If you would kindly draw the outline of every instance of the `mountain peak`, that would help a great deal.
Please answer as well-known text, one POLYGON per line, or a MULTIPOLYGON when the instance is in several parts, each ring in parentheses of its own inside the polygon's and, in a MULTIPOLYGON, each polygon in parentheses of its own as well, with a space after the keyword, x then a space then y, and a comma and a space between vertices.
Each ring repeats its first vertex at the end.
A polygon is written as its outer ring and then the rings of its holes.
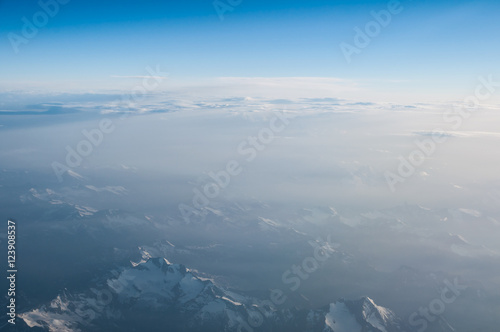
POLYGON ((325 319, 325 328, 332 332, 359 332, 367 330, 377 332, 385 332, 400 331, 400 321, 392 311, 384 307, 378 305, 369 297, 365 296, 355 300, 348 300, 342 299, 330 304, 325 319))

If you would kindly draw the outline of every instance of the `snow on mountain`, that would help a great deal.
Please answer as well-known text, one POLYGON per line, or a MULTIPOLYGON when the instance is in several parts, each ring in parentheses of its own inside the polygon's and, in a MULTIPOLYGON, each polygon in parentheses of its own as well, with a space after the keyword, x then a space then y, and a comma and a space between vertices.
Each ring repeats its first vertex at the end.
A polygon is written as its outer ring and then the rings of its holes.
POLYGON ((86 205, 75 204, 64 195, 48 188, 44 190, 38 190, 34 188, 30 188, 28 192, 19 196, 20 201, 24 204, 37 205, 44 208, 44 214, 52 218, 56 216, 60 218, 66 217, 71 218, 88 217, 93 215, 98 210, 86 205))
POLYGON ((341 303, 334 303, 330 304, 330 310, 325 317, 326 331, 342 332, 352 332, 361 331, 361 325, 357 322, 355 317, 349 310, 344 303, 340 302, 341 303), (330 330, 326 329, 326 327, 330 328, 330 330))
POLYGON ((355 301, 341 300, 330 304, 327 312, 325 316, 325 328, 323 332, 361 332, 365 331, 382 332, 389 332, 404 331, 402 321, 390 310, 384 307, 376 305, 374 301, 368 297, 364 297, 355 301))
POLYGON ((449 233, 443 233, 437 234, 426 240, 429 241, 434 241, 444 250, 449 251, 459 256, 472 258, 477 257, 498 257, 499 254, 483 245, 472 244, 461 235, 447 232, 449 233))
POLYGON ((169 313, 174 317, 178 316, 179 320, 172 325, 186 324, 185 329, 194 328, 198 325, 217 326, 235 330, 240 318, 246 313, 245 305, 232 298, 230 294, 217 286, 211 281, 199 278, 183 265, 179 264, 172 264, 163 258, 150 258, 139 263, 115 273, 115 276, 105 281, 106 288, 99 290, 92 288, 84 292, 75 294, 64 292, 49 303, 31 311, 19 315, 28 326, 44 328, 50 331, 90 331, 98 321, 100 327, 109 324, 120 324, 126 319, 129 312, 147 312, 151 311, 169 313))
POLYGON ((459 211, 468 215, 478 218, 482 216, 482 213, 478 211, 473 209, 461 208, 460 207, 459 211))
POLYGON ((116 195, 123 195, 127 193, 128 191, 127 189, 122 186, 107 186, 99 188, 92 185, 86 185, 85 187, 90 190, 97 192, 109 192, 116 195))
POLYGON ((68 169, 67 174, 70 176, 76 179, 81 180, 86 179, 83 176, 74 171, 70 170, 69 171, 68 169))
POLYGON ((401 329, 400 321, 391 310, 377 305, 370 298, 365 297, 355 301, 339 300, 322 309, 310 310, 264 308, 259 300, 223 289, 210 280, 202 278, 182 264, 172 264, 166 258, 153 257, 143 249, 143 258, 140 262, 113 272, 86 291, 73 293, 66 290, 49 303, 18 315, 29 327, 37 327, 50 331, 103 331, 110 330, 131 331, 138 330, 132 317, 145 315, 156 321, 141 323, 150 324, 155 328, 140 325, 145 330, 208 331, 240 331, 258 311, 264 313, 263 323, 254 331, 290 331, 359 332, 365 331, 382 332, 410 331, 401 329))

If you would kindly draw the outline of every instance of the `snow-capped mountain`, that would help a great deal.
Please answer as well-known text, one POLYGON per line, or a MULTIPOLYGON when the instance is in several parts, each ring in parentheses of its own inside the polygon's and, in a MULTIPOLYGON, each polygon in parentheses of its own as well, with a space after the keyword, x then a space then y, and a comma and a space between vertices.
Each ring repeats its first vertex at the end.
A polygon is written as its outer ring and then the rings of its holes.
MULTIPOLYGON (((137 330, 140 319, 133 323, 131 317, 138 314, 145 315, 152 312, 161 312, 155 323, 177 330, 200 331, 204 329, 217 331, 235 330, 238 323, 238 318, 244 315, 246 309, 244 305, 231 298, 226 292, 215 285, 212 281, 199 278, 183 265, 170 263, 164 258, 149 258, 119 271, 113 271, 115 276, 107 279, 101 286, 76 294, 66 291, 48 304, 19 316, 31 327, 40 327, 52 331, 94 331, 97 325, 100 330, 114 330, 114 326, 121 326, 120 330, 137 330)), ((143 324, 152 325, 153 321, 149 320, 143 324)))
POLYGON ((385 332, 402 331, 400 321, 391 310, 377 305, 368 296, 355 301, 340 300, 320 309, 314 310, 280 309, 263 305, 264 301, 223 289, 211 280, 203 278, 181 264, 173 264, 164 258, 153 257, 144 250, 142 260, 127 267, 110 273, 110 276, 95 283, 95 287, 79 292, 64 291, 49 303, 20 315, 21 319, 30 327, 35 327, 50 331, 186 331, 293 331, 350 332, 362 331, 385 332), (255 318, 260 312, 260 320, 255 318))
POLYGON ((361 332, 365 331, 382 332, 390 332, 405 331, 401 320, 390 310, 381 306, 376 305, 374 301, 368 297, 364 297, 355 301, 340 300, 329 305, 328 310, 325 315, 325 327, 324 332, 361 332))

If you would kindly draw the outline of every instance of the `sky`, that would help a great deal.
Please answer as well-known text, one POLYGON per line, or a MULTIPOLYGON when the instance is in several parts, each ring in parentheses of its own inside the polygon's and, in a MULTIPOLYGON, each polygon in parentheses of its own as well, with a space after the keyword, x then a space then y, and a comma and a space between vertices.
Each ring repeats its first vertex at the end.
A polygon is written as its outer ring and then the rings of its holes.
MULTIPOLYGON (((246 263, 273 265, 266 253, 263 261, 253 253, 262 242, 269 250, 297 255, 296 238, 330 231, 352 249, 355 265, 348 265, 351 288, 360 291, 375 289, 380 293, 393 289, 400 297, 403 285, 378 287, 383 275, 377 272, 397 270, 401 264, 424 271, 478 278, 491 295, 481 299, 471 290, 457 308, 470 314, 460 318, 468 324, 496 319, 500 300, 498 283, 500 254, 500 180, 498 175, 500 135, 500 42, 499 0, 302 0, 135 0, 105 1, 87 0, 0 0, 0 198, 7 202, 0 209, 0 219, 15 218, 33 222, 30 260, 37 266, 48 263, 68 267, 47 254, 54 246, 45 246, 50 234, 71 251, 62 251, 69 261, 81 261, 81 247, 110 252, 110 262, 123 253, 114 242, 100 239, 115 237, 128 248, 143 246, 140 232, 123 230, 119 210, 146 217, 159 237, 194 244, 204 252, 203 256, 185 251, 186 262, 210 257, 229 252, 228 261, 241 260, 244 271, 259 271, 246 263), (287 221, 273 237, 249 236, 248 229, 261 229, 263 218, 273 219, 287 221), (197 221, 179 229, 180 238, 170 231, 186 221, 183 206, 199 208, 207 228, 197 221), (235 161, 242 168, 223 185, 219 180, 235 161), (88 221, 107 219, 114 221, 102 232, 88 221), (474 251, 466 261, 456 249, 455 242, 474 251), (200 208, 197 199, 202 189, 209 205, 200 208), (137 98, 146 78, 153 87, 137 98), (89 229, 92 240, 73 239, 89 229), (231 246, 219 247, 218 237, 227 237, 231 246), (482 107, 469 107, 471 98, 477 98, 482 107), (96 216, 73 223, 79 216, 92 215, 96 216), (279 129, 275 129, 278 119, 287 119, 279 129), (217 194, 206 193, 216 185, 217 194), (93 237, 97 229, 104 237, 93 237), (279 247, 290 239, 290 247, 279 247)), ((84 265, 57 276, 58 280, 79 282, 86 275, 105 271, 85 254, 84 265)), ((331 283, 331 273, 324 272, 326 283, 311 284, 323 296, 330 296, 324 285, 344 291, 344 281, 331 283)), ((225 267, 208 273, 238 279, 239 275, 225 267)), ((37 273, 24 273, 33 280, 33 294, 42 289, 37 273)), ((406 296, 412 310, 428 303, 406 296)), ((35 298, 29 303, 43 303, 35 298)))
POLYGON ((391 1, 263 1, 259 0, 183 1, 67 1, 59 0, 57 12, 44 23, 39 14, 45 2, 0 0, 0 90, 28 90, 35 89, 112 90, 123 86, 125 77, 145 75, 146 66, 163 68, 172 85, 188 82, 194 84, 224 77, 254 78, 311 77, 337 79, 347 84, 366 87, 374 99, 377 95, 389 99, 394 96, 424 96, 430 98, 460 98, 473 90, 479 76, 497 75, 500 46, 496 41, 500 27, 497 15, 500 3, 493 1, 419 1, 403 0, 398 3, 399 12, 391 15, 390 22, 371 37, 368 44, 347 60, 340 46, 344 43, 355 46, 356 26, 365 31, 366 24, 374 20, 371 12, 387 11, 391 1), (13 42, 14 35, 24 38, 22 31, 26 21, 32 22, 38 16, 42 21, 36 35, 24 39, 25 44, 13 42))

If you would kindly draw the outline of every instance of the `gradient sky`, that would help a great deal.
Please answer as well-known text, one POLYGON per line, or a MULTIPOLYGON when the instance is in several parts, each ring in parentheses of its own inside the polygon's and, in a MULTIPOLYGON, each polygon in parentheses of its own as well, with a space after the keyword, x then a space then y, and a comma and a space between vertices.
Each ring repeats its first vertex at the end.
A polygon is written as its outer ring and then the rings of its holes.
POLYGON ((499 1, 400 1, 404 11, 393 16, 391 23, 381 31, 361 53, 353 56, 351 63, 347 63, 339 47, 340 42, 353 44, 354 26, 364 27, 372 18, 369 12, 386 9, 388 1, 298 1, 294 0, 280 1, 244 0, 220 20, 211 1, 89 1, 70 0, 27 44, 19 45, 19 53, 15 53, 8 38, 9 33, 21 34, 22 18, 27 17, 31 21, 34 14, 41 9, 36 1, 0 0, 0 89, 46 88, 54 85, 86 88, 112 88, 117 80, 111 76, 145 75, 144 67, 158 65, 167 72, 172 79, 192 79, 220 77, 326 77, 357 81, 381 82, 388 89, 432 92, 437 94, 449 91, 470 91, 479 75, 499 74, 500 45, 497 40, 500 27, 498 16, 500 5, 499 1))

